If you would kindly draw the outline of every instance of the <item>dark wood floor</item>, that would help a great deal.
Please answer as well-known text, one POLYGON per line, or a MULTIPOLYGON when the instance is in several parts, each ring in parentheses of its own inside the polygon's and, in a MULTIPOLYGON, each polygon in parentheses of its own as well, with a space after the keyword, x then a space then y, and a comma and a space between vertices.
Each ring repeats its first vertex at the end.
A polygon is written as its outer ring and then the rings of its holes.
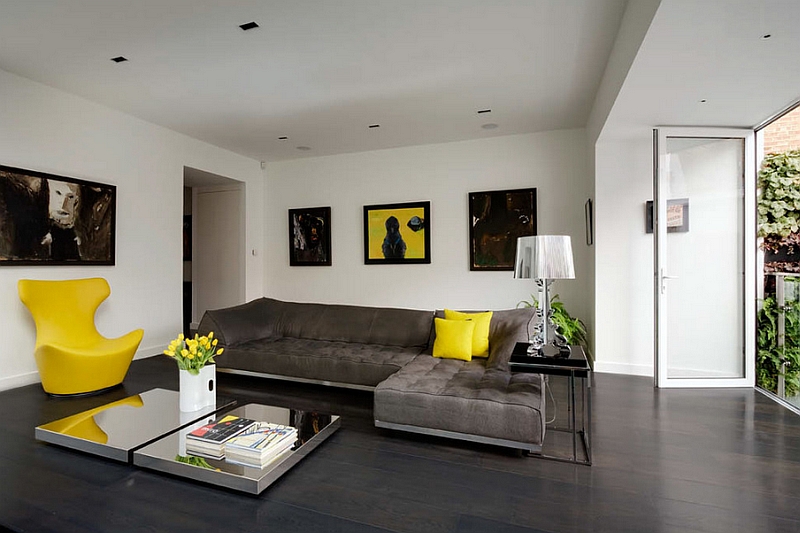
POLYGON ((177 373, 171 361, 158 357, 133 363, 124 387, 95 398, 56 399, 45 396, 38 384, 0 393, 0 523, 16 531, 150 531, 186 531, 367 532, 382 531, 435 533, 605 532, 747 531, 800 532, 800 419, 753 390, 654 390, 650 379, 598 374, 594 390, 594 466, 586 467, 522 457, 499 448, 390 432, 373 428, 371 417, 372 393, 220 375, 219 391, 241 400, 341 413, 343 427, 315 452, 259 497, 247 496, 154 473, 34 441, 34 426, 154 387, 177 389, 177 373))

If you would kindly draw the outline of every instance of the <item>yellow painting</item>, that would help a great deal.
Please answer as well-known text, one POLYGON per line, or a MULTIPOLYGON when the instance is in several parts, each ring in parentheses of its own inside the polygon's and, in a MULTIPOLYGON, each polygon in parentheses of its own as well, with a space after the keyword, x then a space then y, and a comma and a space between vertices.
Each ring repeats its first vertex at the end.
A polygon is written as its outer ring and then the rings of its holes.
POLYGON ((365 238, 365 262, 369 264, 390 263, 430 263, 429 220, 430 202, 420 202, 411 204, 400 204, 365 206, 364 210, 365 238))

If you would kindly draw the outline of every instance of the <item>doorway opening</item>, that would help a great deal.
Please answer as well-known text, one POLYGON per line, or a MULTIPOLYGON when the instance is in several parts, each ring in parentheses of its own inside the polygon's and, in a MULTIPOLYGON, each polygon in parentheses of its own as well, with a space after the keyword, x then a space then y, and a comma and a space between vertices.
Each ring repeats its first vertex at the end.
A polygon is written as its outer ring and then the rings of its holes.
POLYGON ((233 179, 189 167, 184 167, 184 211, 183 228, 184 234, 183 267, 183 325, 185 334, 193 335, 205 311, 237 305, 245 301, 245 183, 233 179))
POLYGON ((785 111, 756 129, 759 192, 758 199, 758 308, 756 345, 756 386, 800 414, 800 226, 800 108, 800 103, 796 103, 785 111))

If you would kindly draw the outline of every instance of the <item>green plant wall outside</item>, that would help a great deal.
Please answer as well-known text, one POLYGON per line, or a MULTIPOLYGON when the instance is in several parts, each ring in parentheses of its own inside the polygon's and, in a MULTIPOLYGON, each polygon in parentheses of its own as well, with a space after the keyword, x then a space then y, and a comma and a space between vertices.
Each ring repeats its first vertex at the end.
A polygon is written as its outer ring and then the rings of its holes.
POLYGON ((757 205, 758 215, 758 235, 765 238, 769 241, 778 241, 800 231, 800 150, 794 150, 775 154, 769 154, 763 160, 758 176, 758 185, 760 192, 757 205))
POLYGON ((757 350, 756 381, 758 386, 775 393, 777 389, 777 383, 783 361, 787 361, 787 368, 784 375, 785 383, 785 395, 789 397, 797 395, 800 391, 800 305, 795 302, 786 302, 785 307, 785 339, 783 348, 778 346, 778 322, 779 310, 775 298, 771 296, 764 299, 763 308, 758 312, 757 335, 757 350))

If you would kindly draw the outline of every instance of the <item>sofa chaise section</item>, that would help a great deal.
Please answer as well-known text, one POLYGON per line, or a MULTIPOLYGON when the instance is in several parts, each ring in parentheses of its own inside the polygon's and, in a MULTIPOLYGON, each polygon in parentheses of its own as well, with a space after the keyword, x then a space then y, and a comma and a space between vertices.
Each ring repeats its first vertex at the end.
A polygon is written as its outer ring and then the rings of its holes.
POLYGON ((514 309, 494 312, 489 333, 490 353, 488 360, 474 358, 470 362, 432 357, 429 352, 420 355, 376 387, 374 399, 374 418, 376 427, 442 436, 515 448, 539 453, 544 439, 545 421, 544 380, 540 374, 517 374, 508 371, 508 362, 515 343, 527 341, 529 328, 536 318, 534 309, 514 309))
POLYGON ((514 374, 495 368, 489 368, 481 361, 466 362, 421 355, 408 365, 378 385, 375 390, 374 407, 375 426, 384 428, 456 438, 540 452, 545 429, 542 378, 537 374, 514 374))

